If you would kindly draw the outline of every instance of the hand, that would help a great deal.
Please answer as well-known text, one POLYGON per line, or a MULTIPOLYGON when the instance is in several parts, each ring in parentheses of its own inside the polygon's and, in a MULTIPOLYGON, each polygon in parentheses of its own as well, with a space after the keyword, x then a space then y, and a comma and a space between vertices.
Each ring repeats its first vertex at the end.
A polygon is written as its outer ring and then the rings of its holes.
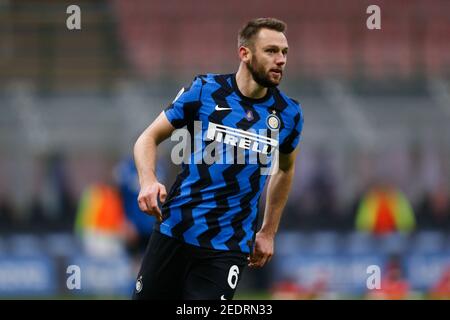
POLYGON ((263 267, 266 263, 270 261, 273 255, 274 251, 274 237, 260 231, 256 234, 254 251, 253 252, 248 259, 248 266, 252 268, 258 268, 263 267))
POLYGON ((159 195, 160 202, 164 202, 166 200, 167 194, 165 187, 157 181, 141 188, 138 197, 138 202, 140 210, 148 214, 155 216, 160 223, 162 220, 162 214, 157 201, 159 195))

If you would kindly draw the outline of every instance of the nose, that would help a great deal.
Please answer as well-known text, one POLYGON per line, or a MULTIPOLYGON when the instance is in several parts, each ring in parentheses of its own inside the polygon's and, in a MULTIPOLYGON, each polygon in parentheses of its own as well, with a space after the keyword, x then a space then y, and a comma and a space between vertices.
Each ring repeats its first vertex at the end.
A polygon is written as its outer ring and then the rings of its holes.
POLYGON ((286 64, 286 56, 281 53, 277 55, 275 62, 278 65, 276 66, 280 66, 280 67, 286 64))

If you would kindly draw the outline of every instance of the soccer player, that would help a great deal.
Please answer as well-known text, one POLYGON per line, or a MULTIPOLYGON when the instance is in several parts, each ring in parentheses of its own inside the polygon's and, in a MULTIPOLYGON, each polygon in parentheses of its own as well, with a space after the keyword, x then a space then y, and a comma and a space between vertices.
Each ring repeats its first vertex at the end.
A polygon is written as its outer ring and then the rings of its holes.
POLYGON ((277 88, 282 78, 287 59, 288 47, 285 22, 272 18, 259 18, 248 22, 239 32, 238 47, 240 62, 238 72, 231 74, 208 74, 195 77, 189 88, 181 90, 173 102, 138 138, 134 147, 135 163, 139 173, 140 189, 138 201, 141 210, 158 218, 137 278, 133 299, 232 299, 245 266, 262 268, 274 254, 274 240, 293 179, 296 151, 303 125, 303 116, 299 103, 288 97, 277 88), (157 146, 175 130, 186 126, 193 143, 187 163, 183 163, 181 171, 168 194, 155 175, 155 161, 157 146), (260 230, 256 234, 258 222, 258 201, 269 175, 262 170, 274 162, 274 154, 279 154, 277 170, 270 176, 267 191, 265 212, 260 230), (235 152, 230 159, 215 162, 197 161, 199 156, 206 154, 212 144, 235 152), (199 147, 195 147, 195 123, 200 123, 202 140, 199 147), (158 205, 158 199, 163 202, 162 209, 158 205), (249 161, 257 155, 257 161, 249 161))

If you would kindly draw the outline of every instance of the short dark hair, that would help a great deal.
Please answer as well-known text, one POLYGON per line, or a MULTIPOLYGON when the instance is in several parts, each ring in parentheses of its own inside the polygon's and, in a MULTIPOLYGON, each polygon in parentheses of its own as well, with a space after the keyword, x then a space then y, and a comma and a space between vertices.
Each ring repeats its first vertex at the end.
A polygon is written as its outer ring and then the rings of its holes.
POLYGON ((243 46, 250 46, 254 37, 260 30, 264 28, 281 32, 285 32, 287 28, 286 23, 282 21, 275 18, 269 18, 257 18, 250 21, 239 31, 238 40, 238 47, 243 46))

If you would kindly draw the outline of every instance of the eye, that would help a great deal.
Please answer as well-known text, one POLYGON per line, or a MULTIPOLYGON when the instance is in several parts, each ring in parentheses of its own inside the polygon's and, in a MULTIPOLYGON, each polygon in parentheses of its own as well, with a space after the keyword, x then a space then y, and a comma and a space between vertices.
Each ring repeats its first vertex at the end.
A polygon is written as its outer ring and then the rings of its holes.
POLYGON ((276 53, 276 50, 274 49, 267 49, 266 52, 271 53, 276 53))

